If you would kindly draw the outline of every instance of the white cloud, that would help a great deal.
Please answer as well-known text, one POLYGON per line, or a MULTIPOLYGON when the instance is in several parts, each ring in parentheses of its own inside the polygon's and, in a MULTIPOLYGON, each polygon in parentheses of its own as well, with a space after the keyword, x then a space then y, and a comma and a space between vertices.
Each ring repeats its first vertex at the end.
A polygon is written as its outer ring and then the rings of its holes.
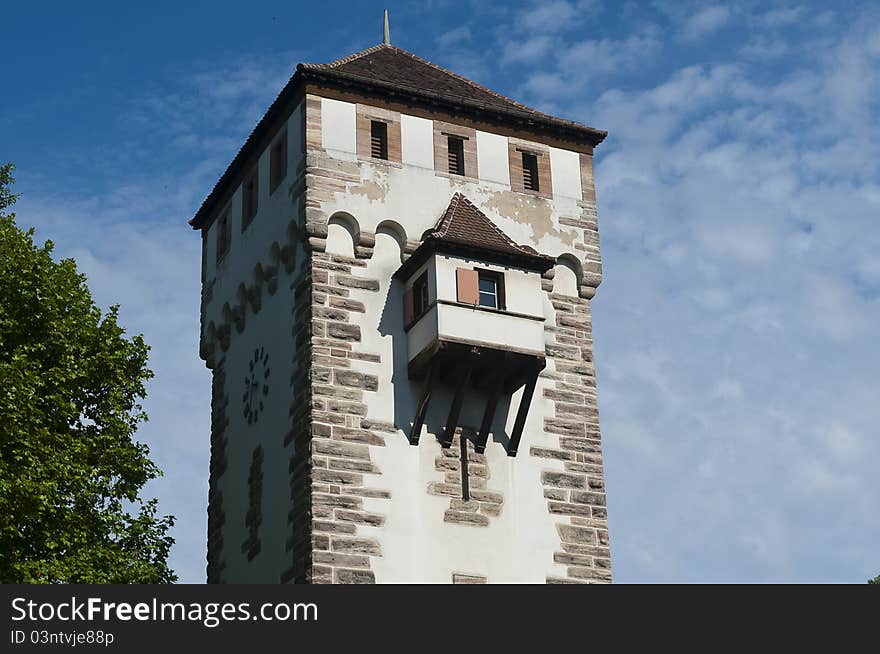
MULTIPOLYGON (((870 329, 880 322, 878 273, 878 157, 876 85, 880 79, 873 49, 876 29, 864 18, 825 37, 826 45, 775 71, 751 67, 730 53, 711 64, 683 65, 649 86, 611 87, 582 108, 590 123, 610 131, 609 140, 597 150, 597 183, 605 278, 594 302, 595 343, 609 491, 609 507, 617 580, 862 580, 877 570, 873 545, 880 533, 864 516, 880 513, 880 494, 873 480, 880 445, 873 436, 880 410, 875 398, 880 356, 870 329), (832 534, 847 525, 850 546, 833 559, 813 555, 836 547, 832 534)), ((785 46, 803 52, 800 44, 785 40, 785 46)))
POLYGON ((702 9, 687 19, 682 28, 682 37, 688 40, 695 40, 706 36, 718 30, 726 24, 730 16, 730 11, 726 6, 720 5, 716 5, 702 9))
POLYGON ((757 16, 756 21, 760 26, 772 28, 786 26, 791 24, 800 22, 808 11, 806 7, 802 6, 794 6, 785 8, 773 9, 757 16))

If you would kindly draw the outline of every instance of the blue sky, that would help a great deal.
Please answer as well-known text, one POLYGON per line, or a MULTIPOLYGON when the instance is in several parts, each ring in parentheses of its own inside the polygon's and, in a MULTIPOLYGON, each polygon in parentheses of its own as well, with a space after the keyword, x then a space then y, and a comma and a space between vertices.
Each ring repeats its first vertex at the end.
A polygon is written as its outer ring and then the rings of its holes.
POLYGON ((100 304, 121 303, 123 322, 153 345, 148 422, 139 433, 167 475, 148 489, 178 521, 172 563, 183 581, 203 581, 210 375, 197 357, 200 239, 185 224, 299 61, 323 62, 375 44, 381 39, 381 9, 390 8, 393 43, 539 108, 610 131, 596 155, 597 187, 605 277, 593 306, 614 572, 616 581, 860 581, 880 573, 879 325, 880 318, 880 7, 854 2, 635 3, 564 0, 541 2, 301 3, 252 1, 247 3, 17 3, 3 7, 3 100, 0 111, 0 161, 16 161, 19 223, 56 242, 59 254, 76 258, 100 304))

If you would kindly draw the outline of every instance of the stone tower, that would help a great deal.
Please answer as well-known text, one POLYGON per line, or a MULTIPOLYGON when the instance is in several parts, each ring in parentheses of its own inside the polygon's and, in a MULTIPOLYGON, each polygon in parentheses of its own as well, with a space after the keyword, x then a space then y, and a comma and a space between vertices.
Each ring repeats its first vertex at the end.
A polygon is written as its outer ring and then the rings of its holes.
POLYGON ((590 302, 601 279, 592 157, 605 132, 536 111, 386 43, 327 64, 300 64, 190 222, 203 236, 200 354, 213 374, 207 572, 208 582, 425 583, 608 582, 611 578, 604 482, 592 348, 590 302))

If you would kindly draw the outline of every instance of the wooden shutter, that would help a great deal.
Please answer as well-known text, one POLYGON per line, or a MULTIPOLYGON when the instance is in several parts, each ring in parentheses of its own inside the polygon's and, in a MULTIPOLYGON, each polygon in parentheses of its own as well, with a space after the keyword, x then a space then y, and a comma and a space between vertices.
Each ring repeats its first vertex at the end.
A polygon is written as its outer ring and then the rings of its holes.
POLYGON ((406 290, 404 297, 404 326, 407 327, 413 322, 413 292, 412 287, 406 290))
POLYGON ((475 305, 479 304, 479 273, 475 270, 464 268, 456 268, 457 292, 457 298, 458 302, 466 304, 475 305))

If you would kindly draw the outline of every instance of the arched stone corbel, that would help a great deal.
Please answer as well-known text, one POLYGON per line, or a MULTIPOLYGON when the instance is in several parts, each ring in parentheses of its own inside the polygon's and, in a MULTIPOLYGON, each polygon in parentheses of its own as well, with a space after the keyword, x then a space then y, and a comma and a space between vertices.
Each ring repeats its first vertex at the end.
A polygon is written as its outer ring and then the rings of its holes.
POLYGON ((554 284, 555 270, 551 267, 546 271, 542 273, 541 286, 542 290, 548 292, 552 292, 554 289, 554 284))
POLYGON ((418 240, 407 240, 401 252, 401 263, 405 262, 415 251, 421 245, 422 241, 418 240))
POLYGON ((355 257, 359 259, 369 259, 373 256, 375 245, 375 234, 370 232, 360 231, 358 236, 358 240, 354 249, 355 257))

